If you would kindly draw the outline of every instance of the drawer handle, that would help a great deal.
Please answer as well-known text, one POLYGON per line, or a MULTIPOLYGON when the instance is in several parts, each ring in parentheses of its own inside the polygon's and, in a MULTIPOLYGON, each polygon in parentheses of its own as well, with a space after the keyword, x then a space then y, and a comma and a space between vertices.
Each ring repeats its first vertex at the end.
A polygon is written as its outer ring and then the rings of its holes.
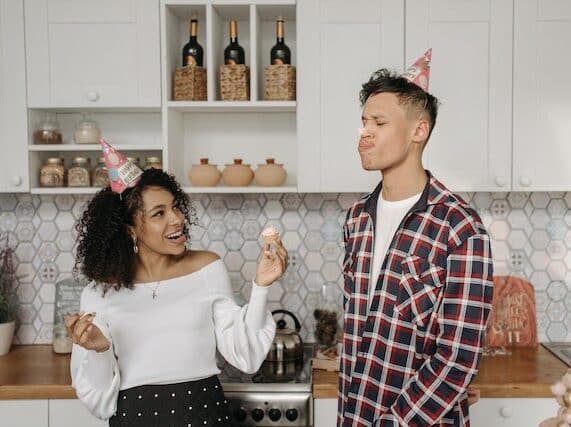
POLYGON ((87 99, 91 102, 95 102, 99 99, 99 95, 98 92, 94 91, 91 91, 87 93, 87 99))
POLYGON ((509 418, 513 415, 513 411, 511 407, 505 406, 500 408, 500 415, 505 418, 509 418))

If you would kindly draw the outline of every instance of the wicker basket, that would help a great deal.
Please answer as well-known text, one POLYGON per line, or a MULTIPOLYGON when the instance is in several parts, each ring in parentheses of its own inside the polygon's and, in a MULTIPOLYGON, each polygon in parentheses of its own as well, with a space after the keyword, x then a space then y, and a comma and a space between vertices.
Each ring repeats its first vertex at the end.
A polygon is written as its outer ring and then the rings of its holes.
POLYGON ((220 65, 220 89, 221 99, 227 101, 244 101, 250 99, 250 72, 249 67, 243 64, 239 64, 235 65, 220 65))
POLYGON ((284 65, 270 65, 266 66, 264 71, 265 85, 264 100, 296 100, 296 67, 285 63, 284 65))
POLYGON ((187 65, 189 66, 177 68, 174 74, 173 97, 175 101, 204 101, 207 99, 206 76, 206 70, 205 68, 193 65, 187 65))

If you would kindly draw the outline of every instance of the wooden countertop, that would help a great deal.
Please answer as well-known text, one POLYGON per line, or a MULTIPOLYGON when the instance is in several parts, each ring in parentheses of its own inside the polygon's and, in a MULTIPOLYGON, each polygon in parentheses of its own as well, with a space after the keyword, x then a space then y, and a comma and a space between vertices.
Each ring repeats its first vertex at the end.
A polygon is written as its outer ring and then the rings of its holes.
MULTIPOLYGON (((76 398, 75 391, 71 388, 70 365, 70 355, 60 355, 53 353, 51 345, 22 345, 13 347, 9 353, 0 357, 0 399, 57 399, 76 398)), ((536 349, 515 349, 510 356, 484 357, 478 374, 473 385, 480 389, 483 397, 552 397, 549 387, 566 372, 567 366, 541 346, 536 349)), ((313 394, 315 398, 337 398, 337 373, 320 370, 313 370, 313 394)))
POLYGON ((75 392, 71 386, 70 365, 70 355, 57 355, 52 350, 52 345, 22 345, 13 347, 9 353, 0 357, 0 399, 57 399, 76 398, 75 392))
MULTIPOLYGON (((561 361, 540 345, 537 349, 513 349, 511 356, 487 356, 483 358, 478 375, 474 378, 473 386, 481 389, 481 396, 485 398, 512 397, 553 397, 549 386, 562 377, 568 368, 566 364, 561 361)), ((313 398, 337 398, 338 373, 321 370, 313 370, 313 398)))

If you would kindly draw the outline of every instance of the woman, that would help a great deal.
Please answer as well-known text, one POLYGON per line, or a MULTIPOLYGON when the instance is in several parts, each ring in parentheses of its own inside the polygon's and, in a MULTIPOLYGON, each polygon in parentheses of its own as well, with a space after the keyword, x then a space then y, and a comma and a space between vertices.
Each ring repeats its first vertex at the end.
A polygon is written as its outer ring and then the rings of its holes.
POLYGON ((81 298, 81 313, 66 318, 66 326, 74 342, 71 365, 73 387, 78 397, 96 417, 109 420, 109 426, 231 426, 229 407, 216 375, 220 372, 215 363, 216 348, 232 365, 247 373, 255 372, 265 358, 275 334, 275 323, 266 308, 267 287, 282 275, 286 268, 287 251, 278 240, 274 251, 266 244, 258 265, 249 303, 242 308, 235 304, 227 271, 217 255, 207 251, 185 250, 190 225, 196 222, 190 201, 173 177, 160 170, 151 169, 144 172, 134 187, 117 194, 108 187, 95 195, 77 225, 78 237, 77 266, 82 274, 96 283, 83 291, 81 298))

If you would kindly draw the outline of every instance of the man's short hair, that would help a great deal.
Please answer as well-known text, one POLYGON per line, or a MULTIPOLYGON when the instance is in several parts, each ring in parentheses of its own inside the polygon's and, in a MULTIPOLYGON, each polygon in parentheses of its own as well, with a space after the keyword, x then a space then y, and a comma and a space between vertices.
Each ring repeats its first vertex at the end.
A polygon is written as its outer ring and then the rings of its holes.
POLYGON ((397 97, 400 104, 426 114, 428 117, 430 125, 428 140, 436 123, 439 102, 437 98, 396 73, 383 68, 375 71, 367 82, 363 84, 359 95, 361 106, 364 106, 368 98, 379 93, 394 93, 397 97))

